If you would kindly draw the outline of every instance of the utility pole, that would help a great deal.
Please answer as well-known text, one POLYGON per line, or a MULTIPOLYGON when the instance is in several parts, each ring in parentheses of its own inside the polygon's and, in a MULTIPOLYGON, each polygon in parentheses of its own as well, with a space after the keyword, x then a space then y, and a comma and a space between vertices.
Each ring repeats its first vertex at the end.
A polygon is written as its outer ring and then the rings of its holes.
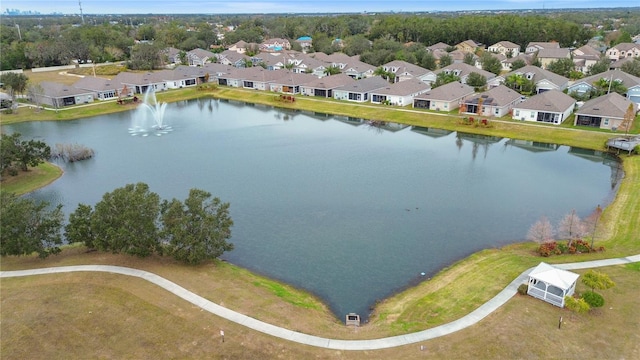
POLYGON ((83 26, 85 24, 85 20, 84 19, 82 10, 81 1, 79 0, 80 15, 81 15, 82 22, 83 26))

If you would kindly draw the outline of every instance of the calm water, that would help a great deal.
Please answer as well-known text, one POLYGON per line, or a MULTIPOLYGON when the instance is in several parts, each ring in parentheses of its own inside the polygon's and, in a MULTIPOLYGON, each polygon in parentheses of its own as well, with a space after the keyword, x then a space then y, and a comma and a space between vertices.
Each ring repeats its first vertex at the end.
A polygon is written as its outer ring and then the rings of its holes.
POLYGON ((366 318, 372 303, 424 278, 472 252, 524 240, 529 227, 543 214, 556 221, 574 208, 583 218, 598 204, 606 204, 612 196, 617 177, 621 175, 617 162, 591 151, 406 127, 377 128, 348 119, 301 112, 283 112, 264 107, 235 104, 209 99, 171 104, 166 109, 165 122, 173 127, 173 132, 162 136, 134 137, 127 132, 137 112, 115 114, 78 121, 25 123, 4 127, 9 132, 19 131, 26 138, 38 138, 50 143, 80 143, 96 150, 96 158, 75 164, 63 164, 65 176, 30 196, 54 203, 62 203, 69 214, 81 203, 95 205, 104 194, 129 183, 145 182, 164 199, 185 199, 190 188, 202 188, 232 205, 234 251, 223 255, 228 261, 309 290, 324 299, 340 319, 352 311, 366 318))

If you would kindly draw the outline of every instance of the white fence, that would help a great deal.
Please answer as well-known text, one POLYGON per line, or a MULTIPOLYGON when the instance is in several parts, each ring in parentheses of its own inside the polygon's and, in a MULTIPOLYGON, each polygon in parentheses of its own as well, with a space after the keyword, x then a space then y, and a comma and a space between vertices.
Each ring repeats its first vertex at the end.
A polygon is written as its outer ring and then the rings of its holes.
POLYGON ((15 70, 10 70, 0 71, 0 75, 3 75, 9 73, 13 73, 20 74, 24 72, 22 69, 19 69, 15 70))

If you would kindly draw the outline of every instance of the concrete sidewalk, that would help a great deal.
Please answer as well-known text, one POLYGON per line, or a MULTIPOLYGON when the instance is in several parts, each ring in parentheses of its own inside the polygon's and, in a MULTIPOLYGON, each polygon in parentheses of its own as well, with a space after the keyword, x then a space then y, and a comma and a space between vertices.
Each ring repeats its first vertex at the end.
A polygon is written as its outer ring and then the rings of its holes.
MULTIPOLYGON (((493 298, 472 312, 461 318, 452 322, 419 332, 391 337, 367 340, 341 340, 324 338, 305 334, 269 324, 220 306, 162 277, 146 271, 117 266, 101 265, 80 265, 16 271, 0 271, 0 278, 4 278, 74 272, 106 272, 142 278, 211 313, 249 328, 263 333, 299 343, 323 348, 339 350, 375 350, 396 347, 415 343, 447 335, 475 324, 503 305, 516 294, 519 284, 526 283, 530 269, 526 270, 515 279, 504 289, 493 298)), ((563 264, 554 264, 554 266, 567 270, 592 268, 640 262, 640 254, 629 257, 563 264)))

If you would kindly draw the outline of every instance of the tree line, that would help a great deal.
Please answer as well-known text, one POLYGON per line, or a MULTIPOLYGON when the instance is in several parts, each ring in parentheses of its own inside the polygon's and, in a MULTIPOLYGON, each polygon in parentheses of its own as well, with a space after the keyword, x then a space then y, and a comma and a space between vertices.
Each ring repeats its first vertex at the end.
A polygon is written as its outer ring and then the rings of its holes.
POLYGON ((89 61, 98 62, 130 60, 140 43, 152 42, 156 49, 172 47, 187 51, 197 48, 208 49, 210 45, 230 45, 240 40, 259 43, 267 38, 279 37, 294 40, 302 36, 312 36, 314 51, 329 53, 339 50, 351 55, 360 55, 372 49, 371 43, 382 39, 404 44, 411 42, 428 46, 440 42, 452 45, 470 39, 489 45, 505 39, 523 46, 532 41, 557 41, 563 46, 580 46, 598 32, 612 45, 622 34, 622 38, 640 31, 640 14, 620 10, 615 12, 575 12, 483 15, 431 14, 350 14, 330 16, 296 16, 270 15, 131 17, 127 18, 91 17, 86 24, 78 24, 80 19, 71 17, 8 17, 0 26, 0 70, 20 69, 69 64, 73 61, 85 62, 89 61), (225 36, 222 41, 217 37, 219 31, 224 31, 225 36), (344 41, 339 46, 334 41, 337 37, 344 41), (229 32, 223 30, 230 25, 234 30, 229 32), (609 32, 614 30, 617 35, 612 37, 609 32), (585 27, 584 23, 591 23, 593 27, 585 27), (610 21, 614 16, 621 21, 610 21))
POLYGON ((64 238, 69 243, 82 243, 90 249, 146 257, 154 254, 170 256, 179 261, 190 264, 196 264, 219 257, 226 251, 233 250, 233 244, 228 241, 233 223, 229 213, 229 204, 203 190, 191 189, 188 197, 184 202, 177 199, 163 200, 144 183, 127 185, 104 194, 101 201, 94 205, 79 204, 76 210, 70 214, 68 223, 63 226, 62 204, 51 209, 48 203, 20 197, 6 192, 0 193, 0 255, 28 255, 36 253, 42 258, 59 252, 64 238))

